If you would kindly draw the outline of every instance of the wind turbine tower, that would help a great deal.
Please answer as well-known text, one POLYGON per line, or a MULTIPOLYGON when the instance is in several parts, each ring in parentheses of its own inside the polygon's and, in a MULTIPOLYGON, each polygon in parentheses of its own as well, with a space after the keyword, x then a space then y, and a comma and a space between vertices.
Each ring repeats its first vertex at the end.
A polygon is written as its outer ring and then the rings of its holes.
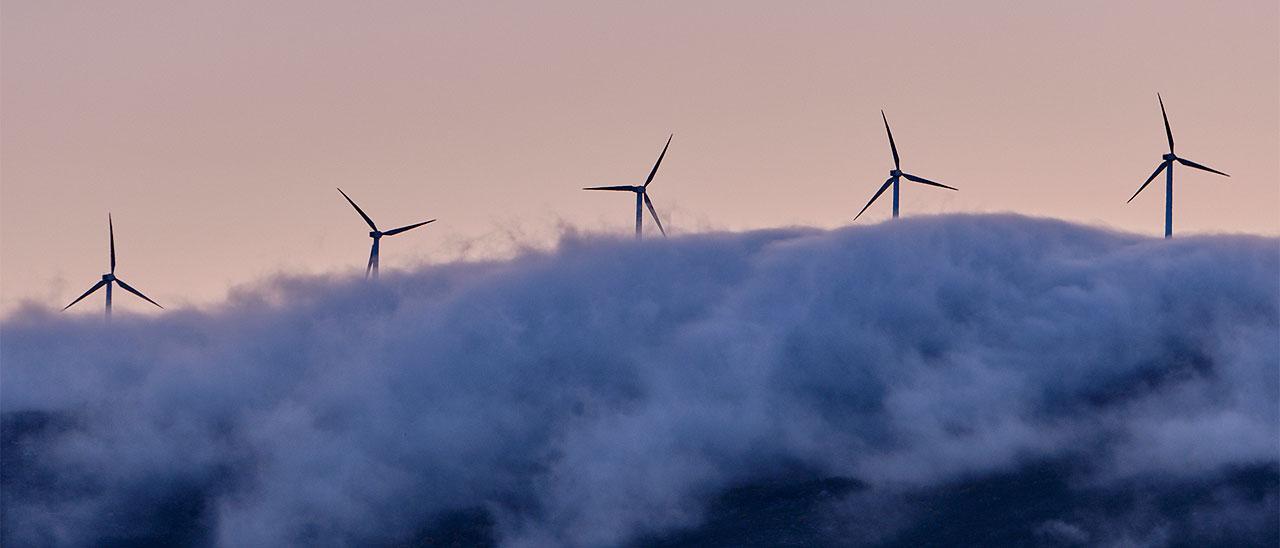
POLYGON ((1166 186, 1165 229, 1164 234, 1165 238, 1172 238, 1173 196, 1173 180, 1174 162, 1180 163, 1185 166, 1229 177, 1228 174, 1178 156, 1174 153, 1174 141, 1161 95, 1157 94, 1160 105, 1169 148, 1169 153, 1162 155, 1162 161, 1156 169, 1127 202, 1131 203, 1136 196, 1140 193, 1159 175, 1162 170, 1166 170, 1166 186))
POLYGON ((102 275, 102 279, 80 296, 74 300, 63 309, 65 311, 97 290, 105 286, 105 318, 110 321, 112 311, 112 293, 113 285, 117 284, 123 289, 162 309, 163 307, 134 288, 121 279, 115 276, 116 264, 113 223, 109 213, 109 233, 110 267, 109 273, 102 275))
POLYGON ((636 186, 628 185, 592 187, 583 188, 583 190, 624 191, 636 193, 635 216, 635 239, 641 239, 643 232, 643 212, 642 205, 648 209, 660 231, 665 237, 665 231, 647 192, 647 188, 652 181, 663 159, 673 137, 673 133, 669 138, 660 155, 643 185, 636 186))
POLYGON ((339 187, 338 190, 342 195, 358 213, 371 229, 369 235, 373 241, 366 269, 366 277, 378 278, 380 241, 383 236, 393 236, 436 221, 434 219, 385 231, 380 231, 370 217, 348 196, 339 187))
POLYGON ((958 189, 901 171, 900 158, 886 117, 882 109, 882 116, 890 145, 895 167, 889 172, 890 176, 854 219, 855 221, 891 186, 893 190, 892 201, 892 215, 895 219, 899 217, 899 182, 902 177, 914 182, 952 190, 958 189))

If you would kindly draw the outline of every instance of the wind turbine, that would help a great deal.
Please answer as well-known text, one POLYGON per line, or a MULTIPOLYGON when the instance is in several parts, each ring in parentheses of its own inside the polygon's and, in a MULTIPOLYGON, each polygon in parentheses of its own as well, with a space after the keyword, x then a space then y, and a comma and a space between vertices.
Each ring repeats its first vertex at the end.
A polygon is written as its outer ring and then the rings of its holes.
POLYGON ((363 212, 356 203, 339 188, 337 189, 359 214, 372 230, 368 234, 373 240, 370 255, 366 269, 366 277, 372 276, 375 280, 378 276, 380 239, 384 236, 391 236, 437 221, 434 219, 390 230, 384 232, 379 230, 369 216, 363 212))
POLYGON ((894 161, 895 167, 889 172, 890 176, 854 219, 856 221, 858 217, 868 209, 873 202, 877 199, 892 185, 893 191, 893 199, 892 214, 895 219, 899 217, 899 182, 902 177, 914 182, 954 190, 958 189, 901 171, 899 155, 886 117, 882 109, 882 115, 894 161))
POLYGON ((1134 194, 1127 203, 1131 203, 1135 197, 1150 184, 1162 171, 1167 169, 1166 178, 1165 238, 1172 238, 1173 190, 1173 176, 1174 162, 1180 163, 1188 167, 1194 168, 1229 177, 1226 173, 1219 171, 1175 155, 1174 150, 1174 141, 1162 99, 1158 93, 1158 100, 1160 104, 1170 152, 1162 156, 1162 161, 1156 169, 1134 194))
POLYGON ((134 288, 115 276, 116 262, 113 227, 111 216, 109 213, 110 269, 109 273, 102 275, 102 279, 88 290, 65 307, 64 311, 102 287, 106 287, 105 310, 105 316, 109 321, 112 311, 112 294, 113 284, 117 284, 123 289, 162 309, 163 307, 134 288))
POLYGON ((663 159, 673 137, 673 133, 669 138, 660 155, 643 185, 639 186, 632 186, 628 185, 618 186, 587 187, 582 190, 628 191, 636 193, 635 226, 635 238, 641 239, 643 226, 642 203, 649 211, 662 234, 665 238, 665 230, 647 193, 647 188, 652 181, 663 159))

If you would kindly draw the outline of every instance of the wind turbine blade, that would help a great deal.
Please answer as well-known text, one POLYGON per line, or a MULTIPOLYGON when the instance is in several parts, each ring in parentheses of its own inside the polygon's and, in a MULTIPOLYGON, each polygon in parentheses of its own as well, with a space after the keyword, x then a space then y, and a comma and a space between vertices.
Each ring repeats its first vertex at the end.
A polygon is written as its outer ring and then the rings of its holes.
POLYGON ((647 193, 643 193, 643 200, 654 220, 664 237, 666 237, 665 230, 647 193))
MULTIPOLYGON (((374 257, 374 251, 372 247, 367 263, 366 270, 366 278, 370 275, 373 265, 374 257)), ((374 246, 376 247, 377 244, 375 240, 374 246)))
POLYGON ((651 183, 663 159, 673 137, 673 134, 671 134, 659 157, 645 181, 643 186, 646 187, 651 183))
POLYGON ((110 272, 114 273, 116 266, 116 257, 114 241, 113 225, 111 215, 109 212, 109 230, 110 252, 110 272))
POLYGON ((422 226, 436 221, 436 219, 432 219, 427 221, 414 224, 390 230, 383 233, 384 236, 390 236, 405 232, 414 228, 422 226))
POLYGON ((1171 131, 1170 126, 1162 99, 1162 98, 1158 92, 1158 99, 1160 103, 1164 125, 1168 141, 1170 153, 1174 153, 1174 140, 1171 131))
POLYGON ((855 217, 854 221, 856 221, 870 206, 877 199, 893 184, 893 179, 891 176, 875 194, 855 217))
POLYGON ((1143 190, 1168 166, 1168 162, 1161 162, 1157 168, 1126 203, 1130 203, 1143 190))
POLYGON ((637 187, 629 185, 622 185, 618 186, 612 186, 590 187, 584 187, 583 190, 595 190, 618 191, 629 191, 633 192, 637 190, 637 187))
POLYGON ((107 283, 107 280, 100 280, 97 284, 93 285, 90 289, 74 300, 63 309, 65 311, 78 302, 82 300, 107 283))
POLYGON ((372 230, 377 231, 377 227, 367 214, 361 210, 357 204, 338 187, 339 191, 360 215, 372 230))
POLYGON ((1222 172, 1197 163, 1180 157, 1175 159, 1180 163, 1186 166, 1206 171, 1224 176, 1231 177, 1226 173, 1222 172))
POLYGON ((909 174, 903 173, 903 177, 915 182, 958 191, 957 188, 952 187, 909 174))
POLYGON ((882 111, 882 117, 891 147, 891 149, 895 164, 895 169, 900 169, 900 161, 899 156, 887 119, 883 110, 882 111))
POLYGON ((125 290, 132 293, 141 298, 162 309, 163 307, 123 281, 123 280, 116 278, 116 282, 125 290))

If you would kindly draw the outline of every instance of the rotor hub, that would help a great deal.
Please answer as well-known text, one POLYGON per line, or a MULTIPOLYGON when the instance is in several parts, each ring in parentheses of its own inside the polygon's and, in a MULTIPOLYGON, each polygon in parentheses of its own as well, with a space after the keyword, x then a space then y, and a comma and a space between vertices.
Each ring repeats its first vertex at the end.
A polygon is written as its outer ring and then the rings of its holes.
POLYGON ((889 172, 890 176, 894 177, 898 177, 902 175, 901 171, 897 169, 894 169, 889 172))
POLYGON ((368 233, 371 238, 378 239, 384 235, 381 231, 372 231, 368 233))
POLYGON ((1172 153, 1167 153, 1162 156, 1162 158, 1166 161, 1170 161, 1175 160, 1178 158, 1172 153))
POLYGON ((110 273, 109 273, 102 275, 102 280, 105 281, 113 281, 115 278, 114 274, 110 273))

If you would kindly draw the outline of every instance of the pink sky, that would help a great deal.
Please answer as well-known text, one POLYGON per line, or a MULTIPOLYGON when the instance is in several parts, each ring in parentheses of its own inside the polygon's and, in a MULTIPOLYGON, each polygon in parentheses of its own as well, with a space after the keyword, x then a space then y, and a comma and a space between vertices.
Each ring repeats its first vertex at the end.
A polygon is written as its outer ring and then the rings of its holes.
MULTIPOLYGON (((106 271, 106 214, 115 214, 121 277, 170 308, 219 300, 229 288, 280 272, 360 272, 368 253, 367 228, 333 188, 339 185, 388 228, 436 216, 439 222, 383 242, 383 270, 468 258, 500 256, 521 245, 547 246, 566 227, 624 235, 633 229, 630 197, 578 191, 581 186, 641 182, 670 131, 676 136, 651 191, 664 222, 674 234, 796 225, 846 226, 892 167, 878 111, 886 109, 907 170, 962 189, 959 193, 911 185, 903 188, 902 215, 1012 211, 1159 235, 1164 221, 1162 188, 1150 188, 1129 206, 1124 203, 1159 161, 1165 147, 1155 92, 1163 92, 1180 154, 1232 174, 1230 180, 1181 168, 1176 183, 1175 234, 1218 232, 1280 234, 1280 10, 1274 0, 1234 2, 906 3, 645 3, 206 2, 3 2, 0 6, 0 311, 29 298, 60 309, 106 271)), ((890 215, 888 201, 871 208, 858 223, 879 223, 890 215)), ((121 296, 120 309, 144 311, 147 304, 121 296)), ((100 296, 83 309, 100 313, 100 296)))

